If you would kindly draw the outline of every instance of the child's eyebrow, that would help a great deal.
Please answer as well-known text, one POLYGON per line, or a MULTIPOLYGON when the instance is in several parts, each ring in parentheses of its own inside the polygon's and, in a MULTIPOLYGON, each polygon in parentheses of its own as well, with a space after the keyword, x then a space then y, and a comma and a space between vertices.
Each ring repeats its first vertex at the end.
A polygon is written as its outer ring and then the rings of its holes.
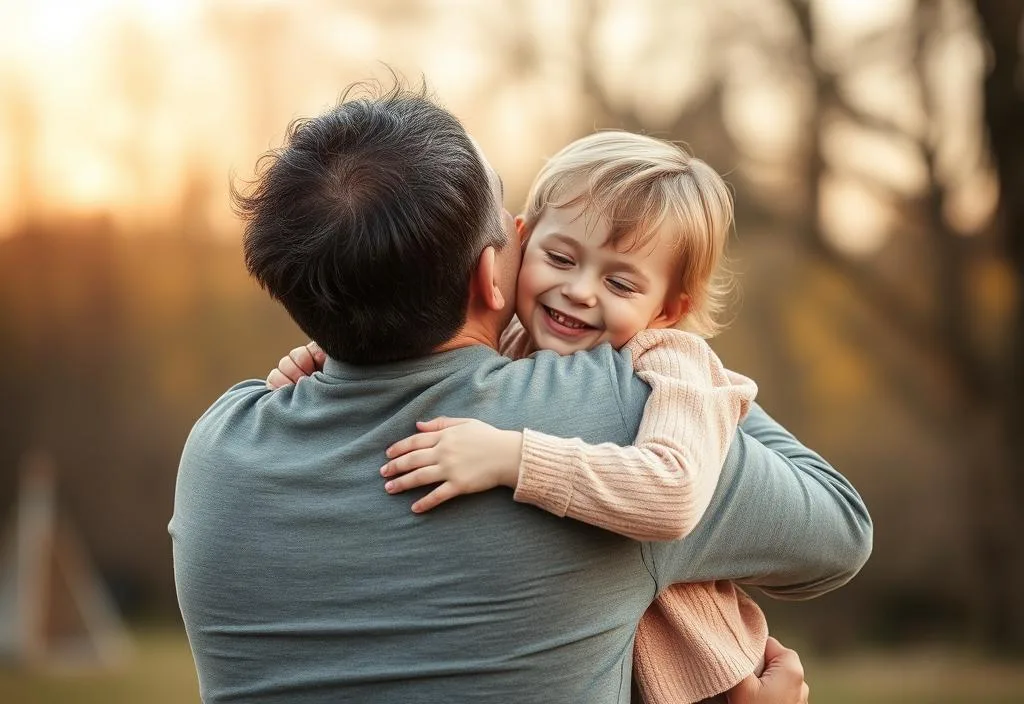
POLYGON ((649 283, 649 280, 646 274, 630 263, 623 261, 616 261, 615 264, 616 269, 629 274, 640 280, 642 282, 649 283))
POLYGON ((548 240, 555 240, 575 250, 579 250, 579 243, 574 239, 566 235, 563 235, 559 233, 552 233, 543 239, 548 240))

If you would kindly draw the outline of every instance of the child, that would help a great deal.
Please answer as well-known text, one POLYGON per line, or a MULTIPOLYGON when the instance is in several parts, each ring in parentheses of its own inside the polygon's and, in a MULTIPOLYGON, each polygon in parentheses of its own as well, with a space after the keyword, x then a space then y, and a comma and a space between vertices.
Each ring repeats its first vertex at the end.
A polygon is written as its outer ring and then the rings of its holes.
MULTIPOLYGON (((702 337, 714 334, 725 288, 718 277, 733 213, 730 191, 716 172, 671 143, 625 132, 601 132, 574 142, 553 157, 534 180, 523 216, 516 221, 525 244, 516 300, 517 317, 501 337, 501 353, 518 358, 543 349, 567 355, 605 343, 631 351, 637 373, 653 388, 634 446, 589 445, 532 431, 510 432, 467 419, 438 419, 417 425, 421 432, 390 447, 382 471, 390 494, 433 483, 439 486, 412 505, 415 512, 426 511, 455 496, 505 485, 515 489, 515 499, 640 540, 678 539, 689 533, 708 507, 736 427, 757 393, 753 381, 725 369, 702 337), (684 325, 691 333, 658 330, 684 325)), ((634 675, 646 703, 697 702, 727 690, 759 668, 768 632, 759 607, 730 582, 673 585, 660 594, 639 623, 634 652, 634 675)), ((310 351, 299 347, 291 356, 308 373, 313 368, 310 351)), ((287 356, 278 370, 294 381, 301 373, 287 356)))

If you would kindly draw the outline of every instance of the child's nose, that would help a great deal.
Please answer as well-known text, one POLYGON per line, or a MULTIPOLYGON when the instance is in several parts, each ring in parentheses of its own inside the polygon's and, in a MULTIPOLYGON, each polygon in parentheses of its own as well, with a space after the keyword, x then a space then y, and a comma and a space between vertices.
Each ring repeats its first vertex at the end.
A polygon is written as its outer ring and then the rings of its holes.
POLYGON ((563 295, 577 305, 588 307, 593 307, 596 303, 593 284, 583 277, 579 277, 566 283, 563 289, 563 295))

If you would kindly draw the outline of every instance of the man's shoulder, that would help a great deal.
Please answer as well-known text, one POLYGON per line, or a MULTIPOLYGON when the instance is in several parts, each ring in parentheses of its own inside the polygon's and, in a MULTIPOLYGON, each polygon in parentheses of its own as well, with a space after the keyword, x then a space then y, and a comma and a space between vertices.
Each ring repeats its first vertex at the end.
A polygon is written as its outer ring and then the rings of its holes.
POLYGON ((222 434, 229 430, 238 417, 253 411, 260 400, 276 392, 267 388, 264 381, 252 379, 237 383, 224 392, 197 420, 188 436, 187 445, 193 445, 215 435, 222 434))
MULTIPOLYGON (((490 366, 485 373, 485 386, 500 389, 499 402, 512 425, 522 425, 554 434, 587 437, 589 427, 606 429, 608 420, 613 418, 617 427, 625 429, 630 443, 639 425, 650 389, 634 372, 630 353, 615 351, 610 345, 602 345, 595 349, 563 356, 551 351, 538 351, 527 357, 490 366), (561 428, 563 419, 569 423, 566 429, 561 428)), ((597 442, 610 438, 598 436, 597 442)))
POLYGON ((198 423, 213 417, 252 406, 262 398, 271 396, 275 391, 268 388, 265 381, 253 379, 249 379, 236 383, 224 392, 207 410, 199 419, 198 423))
POLYGON ((604 377, 612 381, 617 381, 635 376, 629 351, 617 351, 607 344, 603 344, 594 349, 576 352, 571 355, 562 355, 550 350, 538 350, 523 358, 504 361, 495 368, 501 372, 526 376, 549 376, 554 380, 570 383, 582 377, 590 379, 597 377, 604 377))

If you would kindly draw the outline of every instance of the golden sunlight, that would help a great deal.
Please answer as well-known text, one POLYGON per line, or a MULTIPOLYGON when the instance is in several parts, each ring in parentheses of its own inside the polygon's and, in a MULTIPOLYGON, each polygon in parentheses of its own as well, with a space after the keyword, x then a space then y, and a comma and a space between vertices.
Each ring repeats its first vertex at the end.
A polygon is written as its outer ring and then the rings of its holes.
MULTIPOLYGON (((581 84, 574 34, 579 14, 571 3, 528 2, 515 9, 454 0, 340 7, 326 0, 310 0, 298 7, 280 0, 39 0, 0 4, 0 24, 11 29, 0 46, 0 151, 12 156, 0 176, 0 237, 35 221, 101 215, 124 233, 200 225, 209 233, 236 233, 227 198, 228 173, 248 176, 258 155, 278 142, 289 119, 328 107, 348 81, 383 73, 384 62, 414 77, 422 74, 479 139, 518 197, 544 158, 593 120, 581 84)), ((653 132, 674 121, 680 110, 721 80, 721 121, 756 169, 784 168, 803 139, 810 96, 801 78, 738 44, 726 52, 720 42, 737 32, 737 17, 744 12, 758 14, 758 31, 783 37, 785 21, 759 4, 730 0, 728 12, 708 3, 650 5, 644 13, 634 3, 612 2, 595 26, 594 70, 611 100, 631 111, 653 132)), ((910 1, 819 0, 815 5, 824 42, 841 42, 906 18, 910 1)), ((921 181, 919 165, 884 140, 840 135, 828 144, 903 193, 921 181)), ((901 81, 891 73, 866 71, 848 86, 869 105, 913 127, 922 118, 907 106, 901 81)), ((976 223, 986 210, 974 202, 987 188, 977 182, 964 185, 956 205, 961 221, 976 223)), ((962 81, 975 80, 977 51, 970 62, 949 73, 962 81)), ((878 245, 872 235, 847 233, 862 240, 860 247, 878 245)), ((851 202, 846 188, 825 203, 851 202)), ((839 211, 825 214, 827 222, 844 218, 839 211)), ((855 207, 865 213, 872 206, 862 199, 855 207)))

